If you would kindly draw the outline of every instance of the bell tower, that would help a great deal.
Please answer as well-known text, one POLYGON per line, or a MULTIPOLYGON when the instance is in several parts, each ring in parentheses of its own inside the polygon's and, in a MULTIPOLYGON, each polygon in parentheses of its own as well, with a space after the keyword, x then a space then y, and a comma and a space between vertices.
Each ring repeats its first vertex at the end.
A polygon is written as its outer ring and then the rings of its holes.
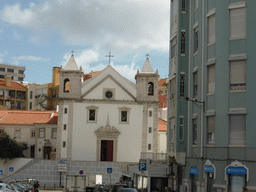
POLYGON ((60 71, 60 75, 59 92, 59 97, 64 99, 67 98, 76 99, 80 99, 81 97, 81 89, 83 78, 83 71, 81 66, 80 69, 79 69, 76 63, 73 52, 72 50, 72 54, 69 60, 63 69, 61 65, 60 71))
POLYGON ((135 77, 136 81, 137 96, 136 94, 136 97, 137 101, 158 101, 158 80, 159 74, 158 76, 158 71, 154 72, 154 71, 150 63, 148 58, 148 54, 147 53, 147 58, 142 68, 141 72, 139 72, 139 68, 135 77))

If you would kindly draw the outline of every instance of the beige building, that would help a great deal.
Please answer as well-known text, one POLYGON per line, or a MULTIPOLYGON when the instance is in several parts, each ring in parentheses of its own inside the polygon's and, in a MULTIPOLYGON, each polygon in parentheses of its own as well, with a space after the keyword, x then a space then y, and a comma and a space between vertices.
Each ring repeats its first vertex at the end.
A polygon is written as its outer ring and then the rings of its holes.
POLYGON ((11 77, 11 80, 15 81, 20 82, 24 81, 25 76, 24 71, 25 73, 25 67, 23 67, 12 65, 0 64, 0 79, 4 79, 6 75, 11 77))

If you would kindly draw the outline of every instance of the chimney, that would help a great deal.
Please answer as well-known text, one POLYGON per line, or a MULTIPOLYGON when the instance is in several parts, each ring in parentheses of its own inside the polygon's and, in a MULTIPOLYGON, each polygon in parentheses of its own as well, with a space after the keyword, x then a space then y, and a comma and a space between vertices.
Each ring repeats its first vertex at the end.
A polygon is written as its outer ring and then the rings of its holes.
POLYGON ((11 77, 9 76, 5 76, 4 83, 5 86, 11 86, 11 77))
POLYGON ((55 85, 59 84, 59 69, 61 68, 57 67, 53 67, 52 72, 52 82, 54 87, 55 85))

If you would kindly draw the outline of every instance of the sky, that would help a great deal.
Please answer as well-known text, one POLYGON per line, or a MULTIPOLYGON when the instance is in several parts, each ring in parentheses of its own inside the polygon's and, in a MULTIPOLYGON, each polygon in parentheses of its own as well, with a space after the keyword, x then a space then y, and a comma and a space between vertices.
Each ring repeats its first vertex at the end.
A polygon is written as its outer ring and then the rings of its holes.
POLYGON ((149 54, 149 60, 154 70, 158 69, 158 72, 161 78, 167 78, 169 69, 169 46, 170 12, 170 0, 9 0, 0 2, 0 63, 26 67, 24 82, 44 84, 52 81, 52 68, 55 67, 65 66, 73 50, 77 66, 82 66, 84 73, 102 70, 109 64, 109 58, 105 56, 111 52, 111 65, 124 77, 134 82, 134 77, 137 72, 137 67, 141 70, 146 58, 146 54, 149 54))

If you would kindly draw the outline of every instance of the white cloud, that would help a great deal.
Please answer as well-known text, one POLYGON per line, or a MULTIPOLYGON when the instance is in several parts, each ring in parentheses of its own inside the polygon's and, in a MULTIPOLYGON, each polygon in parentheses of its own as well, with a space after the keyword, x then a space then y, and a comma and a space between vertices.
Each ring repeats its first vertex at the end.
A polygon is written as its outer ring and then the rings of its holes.
MULTIPOLYGON (((24 8, 19 4, 5 6, 1 11, 1 16, 3 21, 25 28, 29 28, 33 31, 33 36, 45 36, 52 31, 59 33, 63 41, 69 44, 94 46, 98 46, 102 51, 109 52, 107 51, 128 50, 131 52, 135 52, 139 49, 148 51, 156 49, 161 51, 168 52, 169 46, 168 44, 169 40, 169 1, 149 0, 96 0, 92 1, 76 0, 65 0, 51 1, 47 0, 40 4, 31 3, 28 8, 24 8)), ((33 40, 40 41, 39 39, 32 37, 33 40)))
POLYGON ((34 56, 20 56, 15 59, 20 60, 36 61, 48 61, 51 59, 47 58, 43 58, 34 56))
POLYGON ((3 53, 0 52, 0 62, 3 63, 5 61, 3 60, 6 55, 8 55, 8 53, 5 49, 3 53))

